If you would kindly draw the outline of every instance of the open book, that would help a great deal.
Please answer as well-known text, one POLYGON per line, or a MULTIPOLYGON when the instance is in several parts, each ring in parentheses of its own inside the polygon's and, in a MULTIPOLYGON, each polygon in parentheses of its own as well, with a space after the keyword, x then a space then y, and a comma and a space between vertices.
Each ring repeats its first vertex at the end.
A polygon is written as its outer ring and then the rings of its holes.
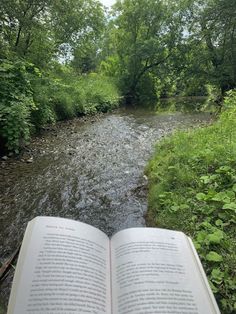
POLYGON ((195 250, 190 239, 180 232, 154 228, 133 228, 120 231, 110 239, 101 231, 87 224, 67 219, 48 217, 38 217, 29 222, 24 238, 17 265, 8 308, 8 314, 67 314, 84 313, 143 314, 179 314, 203 314, 220 313, 195 250))

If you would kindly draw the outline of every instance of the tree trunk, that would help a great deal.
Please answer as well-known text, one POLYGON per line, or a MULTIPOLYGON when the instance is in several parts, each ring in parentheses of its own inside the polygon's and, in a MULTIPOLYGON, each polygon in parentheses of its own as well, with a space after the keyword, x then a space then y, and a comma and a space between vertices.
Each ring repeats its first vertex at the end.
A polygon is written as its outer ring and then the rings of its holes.
POLYGON ((22 27, 20 24, 18 31, 16 40, 15 45, 16 49, 19 44, 20 40, 20 39, 22 28, 22 27))

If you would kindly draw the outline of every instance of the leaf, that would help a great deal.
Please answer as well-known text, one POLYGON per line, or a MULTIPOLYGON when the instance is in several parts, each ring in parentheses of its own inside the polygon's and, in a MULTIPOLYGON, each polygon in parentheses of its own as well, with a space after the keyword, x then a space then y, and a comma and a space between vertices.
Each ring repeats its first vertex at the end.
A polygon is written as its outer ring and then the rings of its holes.
POLYGON ((201 246, 198 242, 194 241, 194 246, 196 250, 200 250, 201 246))
POLYGON ((235 192, 231 190, 227 190, 229 191, 226 191, 228 197, 232 200, 236 199, 235 198, 235 192))
POLYGON ((217 252, 212 251, 210 252, 206 255, 206 260, 214 262, 221 262, 223 260, 222 256, 217 253, 217 252))
POLYGON ((221 219, 217 219, 215 222, 215 225, 218 226, 222 226, 223 225, 223 221, 221 219))
POLYGON ((198 200, 202 201, 206 199, 206 194, 202 193, 197 193, 196 196, 197 200, 198 200))
POLYGON ((177 168, 174 166, 170 166, 169 165, 168 170, 175 169, 177 168))
POLYGON ((177 205, 172 205, 174 206, 170 206, 172 207, 170 208, 172 212, 176 212, 181 208, 177 205))
POLYGON ((200 231, 199 233, 198 231, 197 238, 198 243, 202 243, 206 241, 205 240, 207 235, 206 231, 200 231))
POLYGON ((220 284, 222 282, 224 275, 224 273, 218 268, 214 268, 211 273, 211 280, 217 284, 220 284))
POLYGON ((220 168, 215 171, 218 173, 226 173, 230 171, 231 169, 232 171, 232 168, 228 166, 221 166, 220 168))
POLYGON ((226 203, 231 201, 230 200, 229 195, 225 192, 220 192, 216 194, 212 199, 214 201, 226 203))
POLYGON ((236 212, 236 203, 232 203, 234 202, 225 204, 224 205, 222 208, 224 209, 228 209, 232 210, 236 212))
POLYGON ((236 184, 234 184, 232 188, 233 191, 236 192, 236 184))
POLYGON ((219 292, 218 291, 218 288, 210 281, 209 283, 212 291, 215 293, 219 292))
POLYGON ((200 179, 204 184, 206 184, 210 182, 211 180, 210 176, 201 176, 200 179))
POLYGON ((208 243, 219 244, 224 237, 224 235, 223 231, 219 230, 215 231, 214 233, 210 234, 207 236, 207 240, 210 242, 208 243))
POLYGON ((182 210, 185 210, 190 208, 189 205, 185 204, 182 204, 178 207, 182 210))

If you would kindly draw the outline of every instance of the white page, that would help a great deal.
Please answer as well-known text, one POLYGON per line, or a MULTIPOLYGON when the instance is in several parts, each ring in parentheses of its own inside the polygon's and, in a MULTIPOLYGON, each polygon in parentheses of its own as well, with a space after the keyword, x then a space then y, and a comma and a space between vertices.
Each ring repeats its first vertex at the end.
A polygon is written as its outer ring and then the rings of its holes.
POLYGON ((110 313, 111 306, 110 301, 110 268, 109 239, 104 233, 97 229, 86 224, 67 219, 47 217, 38 217, 29 223, 26 233, 18 262, 9 304, 8 314, 58 314, 91 313, 96 314, 110 313))
POLYGON ((113 236, 111 242, 112 288, 113 314, 142 314, 146 313, 151 314, 207 314, 220 313, 216 304, 208 290, 207 285, 200 271, 187 238, 183 233, 179 232, 153 228, 135 228, 122 231, 113 236))

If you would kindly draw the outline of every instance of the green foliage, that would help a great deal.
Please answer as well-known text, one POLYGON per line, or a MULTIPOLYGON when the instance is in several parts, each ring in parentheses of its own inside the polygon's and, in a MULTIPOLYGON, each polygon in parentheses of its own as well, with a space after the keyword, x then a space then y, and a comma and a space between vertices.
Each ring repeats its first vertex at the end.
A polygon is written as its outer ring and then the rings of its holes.
POLYGON ((52 82, 53 81, 48 78, 44 78, 40 77, 39 78, 35 80, 32 82, 33 88, 33 96, 34 102, 36 105, 36 110, 34 110, 31 114, 32 123, 34 126, 36 130, 38 130, 42 127, 49 123, 55 123, 56 119, 56 115, 52 105, 51 101, 50 101, 52 93, 52 82))
POLYGON ((82 77, 78 82, 78 89, 83 95, 85 100, 83 108, 85 114, 90 113, 102 112, 106 112, 117 107, 119 104, 121 98, 117 87, 114 80, 112 78, 99 75, 95 73, 90 73, 92 74, 82 77))
MULTIPOLYGON (((131 102, 140 100, 140 95, 143 99, 146 94, 146 85, 153 77, 149 72, 158 78, 164 72, 167 77, 167 71, 159 71, 161 66, 164 68, 167 61, 175 51, 181 36, 180 25, 181 18, 176 5, 171 1, 137 0, 139 1, 126 0, 124 1, 118 1, 114 7, 113 14, 114 14, 113 25, 109 24, 111 31, 109 34, 108 46, 111 51, 103 65, 106 71, 114 71, 113 75, 117 75, 119 79, 121 89, 127 100, 131 102)), ((151 98, 155 94, 153 86, 155 82, 155 78, 151 82, 149 90, 151 98)))
POLYGON ((103 8, 99 1, 91 0, 59 0, 55 1, 47 0, 40 0, 36 1, 28 0, 21 1, 15 0, 1 0, 0 13, 0 27, 1 31, 0 42, 1 52, 5 57, 10 56, 23 58, 37 65, 40 69, 48 67, 55 56, 60 56, 62 60, 70 59, 73 54, 77 68, 80 67, 79 71, 89 70, 91 66, 95 63, 97 56, 96 52, 99 47, 99 42, 104 26, 105 21, 103 8))
POLYGON ((147 170, 150 180, 149 203, 149 214, 153 219, 155 224, 160 227, 181 230, 190 235, 193 239, 206 271, 212 288, 223 313, 233 313, 236 300, 235 296, 236 286, 235 274, 236 252, 235 232, 236 214, 236 163, 235 159, 236 149, 236 91, 230 91, 224 103, 224 110, 218 121, 208 127, 186 132, 179 132, 158 144, 156 154, 150 162, 147 170))
POLYGON ((59 65, 54 65, 54 70, 43 76, 38 69, 31 64, 21 61, 15 62, 5 61, 1 63, 0 73, 2 83, 0 87, 0 135, 5 143, 8 150, 18 152, 20 147, 29 139, 31 133, 49 123, 54 123, 58 120, 70 119, 83 114, 93 114, 97 112, 106 112, 118 106, 120 99, 120 95, 114 80, 110 78, 96 74, 85 75, 79 78, 70 67, 59 65))
POLYGON ((20 61, 13 63, 6 60, 2 60, 0 68, 1 85, 0 86, 0 135, 5 141, 8 149, 17 152, 21 142, 27 141, 29 137, 31 124, 30 121, 30 112, 35 109, 32 94, 32 90, 29 78, 31 72, 35 71, 33 65, 20 61))
POLYGON ((184 10, 186 15, 187 25, 189 33, 188 43, 190 51, 188 55, 193 56, 190 68, 193 76, 198 75, 198 80, 202 79, 211 84, 220 88, 223 94, 228 90, 236 87, 236 61, 235 44, 236 40, 235 25, 236 6, 234 0, 208 0, 206 1, 196 0, 185 1, 186 5, 184 10))

